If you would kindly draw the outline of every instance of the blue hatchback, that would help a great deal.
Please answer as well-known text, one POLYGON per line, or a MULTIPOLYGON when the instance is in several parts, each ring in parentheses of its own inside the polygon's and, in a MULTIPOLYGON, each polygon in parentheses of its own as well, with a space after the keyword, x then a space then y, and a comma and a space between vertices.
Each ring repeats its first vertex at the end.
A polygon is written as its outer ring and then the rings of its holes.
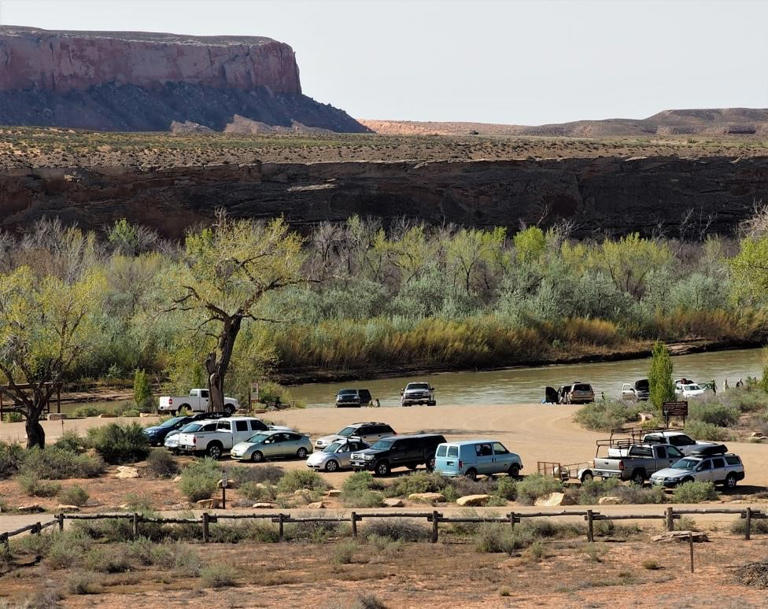
POLYGON ((489 475, 503 473, 518 477, 523 465, 519 455, 511 452, 499 441, 483 439, 444 443, 437 446, 435 457, 435 470, 445 476, 457 476, 464 475, 473 479, 479 474, 489 475))

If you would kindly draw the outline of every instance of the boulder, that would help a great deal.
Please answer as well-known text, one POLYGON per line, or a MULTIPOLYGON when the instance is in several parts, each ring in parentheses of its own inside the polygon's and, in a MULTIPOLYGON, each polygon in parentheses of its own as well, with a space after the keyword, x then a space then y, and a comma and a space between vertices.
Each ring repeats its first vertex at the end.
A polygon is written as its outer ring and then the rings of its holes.
POLYGON ((180 482, 182 478, 181 475, 178 475, 173 478, 172 482, 176 483, 180 482))
POLYGON ((114 477, 120 479, 130 479, 139 478, 139 472, 136 467, 126 466, 118 466, 114 477))
POLYGON ((324 509, 326 508, 325 504, 321 501, 317 502, 309 503, 306 507, 309 509, 324 509))
POLYGON ((343 491, 336 489, 331 489, 327 491, 326 495, 329 497, 337 497, 341 495, 343 491))
POLYGON ((456 503, 460 506, 464 506, 468 507, 473 506, 483 506, 487 504, 491 497, 490 495, 484 494, 476 494, 474 495, 463 496, 457 499, 456 503))
POLYGON ((535 500, 534 505, 544 507, 550 507, 564 505, 573 505, 574 501, 572 498, 561 492, 554 492, 547 495, 540 497, 535 500))
POLYGON ((438 503, 446 501, 445 497, 440 493, 432 492, 427 492, 425 493, 414 493, 409 495, 408 499, 412 501, 428 503, 438 503))
POLYGON ((615 496, 603 496, 605 497, 600 497, 598 501, 598 505, 615 505, 622 504, 623 500, 619 497, 615 496))
POLYGON ((17 511, 21 512, 30 513, 34 513, 46 511, 38 504, 28 504, 17 507, 17 511))
POLYGON ((56 511, 60 513, 64 513, 79 512, 80 510, 80 506, 61 504, 57 506, 56 511))
POLYGON ((401 499, 397 498, 385 498, 383 501, 383 506, 393 508, 403 507, 404 503, 401 499))
POLYGON ((257 502, 252 505, 252 508, 257 509, 272 509, 275 507, 274 504, 267 502, 257 502))
POLYGON ((47 416, 47 420, 51 421, 62 420, 66 419, 67 417, 65 413, 49 413, 47 416))
POLYGON ((204 509, 217 509, 221 507, 221 503, 220 499, 214 498, 209 499, 205 499, 199 500, 195 504, 197 508, 204 509))
POLYGON ((672 531, 653 536, 651 540, 655 542, 665 543, 674 542, 687 542, 691 536, 694 542, 709 542, 707 533, 694 531, 672 531))

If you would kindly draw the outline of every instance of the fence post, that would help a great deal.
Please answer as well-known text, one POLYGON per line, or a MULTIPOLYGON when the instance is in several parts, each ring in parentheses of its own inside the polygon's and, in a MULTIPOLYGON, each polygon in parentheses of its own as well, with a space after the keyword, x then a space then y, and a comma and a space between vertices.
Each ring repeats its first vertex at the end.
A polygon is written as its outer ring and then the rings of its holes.
POLYGON ((208 544, 209 540, 209 515, 206 511, 202 515, 202 522, 203 542, 208 544))
POLYGON ((278 513, 279 536, 279 540, 280 542, 284 541, 284 514, 280 513, 279 515, 278 513))
POLYGON ((0 543, 2 543, 5 547, 5 551, 8 552, 10 551, 9 542, 9 538, 7 533, 3 533, 1 534, 0 535, 0 543))
POLYGON ((745 540, 751 540, 751 529, 752 511, 751 507, 747 507, 745 517, 745 540))
POLYGON ((432 531, 431 542, 435 544, 438 540, 438 533, 439 519, 440 515, 437 511, 433 511, 432 516, 432 531))
POLYGON ((132 536, 134 540, 138 538, 139 531, 138 528, 139 518, 139 514, 135 511, 132 516, 132 536))
POLYGON ((586 515, 587 523, 587 542, 594 542, 593 512, 591 509, 587 511, 587 517, 586 515))
POLYGON ((358 536, 357 525, 357 516, 355 511, 351 512, 351 525, 353 537, 357 537, 358 536))
POLYGON ((689 545, 690 551, 690 570, 692 574, 694 571, 694 558, 693 537, 692 532, 689 531, 688 536, 689 545))
POLYGON ((60 532, 63 531, 64 527, 64 512, 57 514, 56 518, 58 522, 58 528, 60 532))
POLYGON ((666 510, 666 518, 665 516, 666 530, 669 532, 674 531, 674 518, 673 507, 667 507, 666 510))
POLYGON ((514 528, 516 519, 516 516, 514 512, 510 512, 508 515, 509 522, 511 528, 514 528))

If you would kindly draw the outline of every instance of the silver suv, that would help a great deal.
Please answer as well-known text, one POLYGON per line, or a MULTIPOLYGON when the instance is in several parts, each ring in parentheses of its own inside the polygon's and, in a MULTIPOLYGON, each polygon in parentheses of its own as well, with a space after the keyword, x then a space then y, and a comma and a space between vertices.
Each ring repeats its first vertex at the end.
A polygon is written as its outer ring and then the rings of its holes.
POLYGON ((651 477, 651 484, 658 486, 672 487, 691 481, 709 481, 715 484, 722 484, 727 490, 735 487, 738 481, 743 480, 745 475, 743 465, 739 456, 726 452, 726 447, 722 445, 718 447, 702 447, 699 451, 681 459, 669 467, 656 472, 651 477))
POLYGON ((436 401, 434 395, 435 389, 429 383, 423 382, 413 382, 407 384, 405 388, 401 392, 401 406, 410 406, 416 404, 425 404, 429 406, 436 406, 436 401))
POLYGON ((395 431, 387 424, 378 422, 359 422, 347 426, 335 434, 321 437, 316 440, 315 444, 315 448, 319 450, 323 449, 333 442, 340 440, 353 438, 362 440, 365 444, 371 444, 384 437, 395 435, 395 431))

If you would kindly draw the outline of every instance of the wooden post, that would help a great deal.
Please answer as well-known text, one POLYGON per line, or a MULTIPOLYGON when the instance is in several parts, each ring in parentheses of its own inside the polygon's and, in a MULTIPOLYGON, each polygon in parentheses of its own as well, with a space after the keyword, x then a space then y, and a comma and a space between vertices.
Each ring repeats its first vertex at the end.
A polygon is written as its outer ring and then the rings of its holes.
POLYGON ((666 526, 666 531, 670 532, 674 530, 674 518, 673 507, 667 507, 666 510, 665 520, 666 526))
POLYGON ((587 511, 587 516, 586 514, 587 524, 587 542, 594 542, 594 535, 593 516, 593 512, 591 509, 587 511))
POLYGON ((59 513, 56 517, 58 524, 59 531, 63 531, 64 527, 64 515, 63 513, 59 513))
POLYGON ((279 536, 279 540, 280 542, 284 541, 284 514, 280 513, 279 515, 278 513, 279 536))
POLYGON ((432 516, 432 530, 431 543, 437 543, 438 539, 439 514, 437 511, 433 511, 432 516))
POLYGON ((138 538, 139 533, 139 529, 138 525, 139 521, 139 513, 134 512, 132 516, 132 536, 134 540, 138 538))
POLYGON ((32 529, 31 532, 38 535, 40 534, 42 530, 42 526, 41 522, 37 522, 32 529))
POLYGON ((206 511, 202 515, 202 522, 203 542, 208 544, 209 540, 209 515, 206 511))
POLYGON ((5 551, 9 553, 9 539, 7 533, 2 533, 4 534, 0 534, 0 543, 2 543, 5 547, 5 551))
POLYGON ((745 517, 745 540, 751 540, 751 529, 752 511, 751 507, 747 507, 745 517))
POLYGON ((514 528, 516 519, 516 516, 514 512, 510 512, 508 515, 509 522, 511 528, 514 528))
POLYGON ((694 558, 693 537, 692 532, 689 531, 688 537, 690 553, 690 570, 692 574, 694 571, 694 558))
POLYGON ((351 512, 351 524, 353 537, 357 537, 358 536, 357 525, 357 516, 355 511, 351 512))

